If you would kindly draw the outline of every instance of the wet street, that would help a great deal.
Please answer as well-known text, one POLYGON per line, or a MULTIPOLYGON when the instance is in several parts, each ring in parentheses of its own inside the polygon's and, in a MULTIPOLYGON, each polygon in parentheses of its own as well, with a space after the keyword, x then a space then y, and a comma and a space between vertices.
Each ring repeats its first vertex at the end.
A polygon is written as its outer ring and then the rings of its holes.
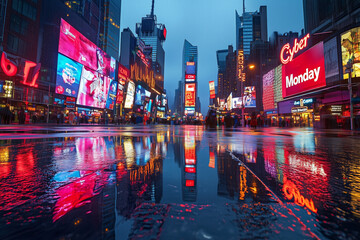
POLYGON ((0 134, 0 239, 255 239, 358 239, 360 232, 360 136, 336 131, 314 131, 310 129, 284 129, 272 128, 260 130, 208 130, 200 126, 102 127, 98 126, 56 127, 27 126, 20 128, 16 126, 1 127, 0 134))

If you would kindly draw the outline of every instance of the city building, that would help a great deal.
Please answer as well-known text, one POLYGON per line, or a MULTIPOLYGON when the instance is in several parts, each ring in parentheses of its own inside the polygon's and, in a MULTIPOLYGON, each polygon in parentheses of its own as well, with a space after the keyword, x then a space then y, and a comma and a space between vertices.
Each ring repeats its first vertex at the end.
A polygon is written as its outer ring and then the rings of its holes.
POLYGON ((177 115, 181 116, 183 112, 183 107, 184 103, 183 102, 184 90, 185 86, 184 85, 184 81, 180 80, 178 83, 178 87, 175 91, 174 101, 174 105, 173 112, 179 114, 177 115))
POLYGON ((251 47, 251 42, 260 40, 267 41, 267 6, 260 6, 259 11, 251 12, 245 12, 240 16, 237 11, 235 12, 236 24, 236 50, 243 49, 245 56, 250 55, 251 47))
POLYGON ((197 95, 197 90, 198 84, 197 86, 198 52, 198 46, 192 45, 189 41, 185 39, 183 47, 182 64, 182 80, 184 83, 184 90, 182 98, 184 102, 182 111, 183 115, 190 117, 196 117, 196 111, 197 103, 196 105, 197 95))
POLYGON ((219 50, 216 52, 217 58, 218 71, 218 75, 217 88, 218 88, 217 95, 218 98, 225 98, 224 89, 224 76, 226 69, 226 58, 228 54, 228 50, 219 50))
POLYGON ((156 85, 162 90, 164 89, 164 80, 165 58, 165 52, 163 47, 163 43, 165 42, 167 34, 167 30, 164 24, 157 23, 157 18, 154 12, 154 0, 152 0, 152 6, 151 13, 145 17, 142 18, 142 22, 136 24, 136 32, 139 38, 147 45, 151 46, 151 57, 153 64, 153 68, 155 76, 156 81, 156 85))
POLYGON ((104 0, 104 29, 102 33, 100 33, 101 39, 102 40, 100 45, 103 50, 108 54, 118 60, 120 53, 120 28, 121 6, 121 0, 104 0))
POLYGON ((336 31, 358 23, 360 22, 360 0, 334 0, 330 1, 324 0, 303 0, 304 15, 305 31, 308 33, 322 33, 330 31, 336 31))

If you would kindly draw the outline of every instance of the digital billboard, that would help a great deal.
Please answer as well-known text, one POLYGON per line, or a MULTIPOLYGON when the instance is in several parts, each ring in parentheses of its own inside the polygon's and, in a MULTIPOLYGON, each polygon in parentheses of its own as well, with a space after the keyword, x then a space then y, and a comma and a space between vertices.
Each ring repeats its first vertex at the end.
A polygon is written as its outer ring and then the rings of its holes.
POLYGON ((270 71, 267 74, 263 75, 263 106, 264 110, 276 109, 274 98, 274 75, 275 71, 274 69, 270 71))
POLYGON ((83 67, 77 102, 77 104, 91 107, 100 108, 105 108, 109 89, 110 82, 111 78, 98 74, 97 72, 86 67, 83 67))
POLYGON ((209 85, 210 95, 210 99, 214 99, 215 97, 215 85, 214 81, 209 81, 209 85))
POLYGON ((157 95, 155 99, 155 102, 156 106, 161 106, 161 102, 162 104, 161 99, 161 95, 157 95))
POLYGON ((196 95, 196 84, 194 83, 188 83, 186 84, 185 85, 185 107, 195 107, 196 95))
POLYGON ((344 78, 344 79, 348 79, 349 75, 348 73, 345 73, 346 68, 346 64, 350 61, 352 61, 353 65, 352 69, 353 69, 352 75, 353 79, 355 77, 360 77, 360 27, 358 27, 350 30, 346 32, 341 35, 341 40, 342 62, 344 78))
POLYGON ((145 103, 149 102, 151 94, 151 92, 146 90, 143 86, 139 85, 136 88, 135 105, 140 106, 144 106, 145 104, 145 103))
POLYGON ((186 65, 186 73, 184 74, 195 75, 196 73, 196 66, 195 62, 187 62, 186 65))
POLYGON ((81 75, 82 69, 83 66, 81 64, 74 61, 60 54, 58 54, 57 74, 56 77, 56 86, 55 93, 60 94, 72 97, 77 97, 78 93, 81 75))
POLYGON ((124 86, 121 82, 120 80, 118 84, 117 96, 116 100, 116 104, 121 104, 123 102, 124 90, 124 86))
POLYGON ((305 52, 287 64, 282 66, 282 92, 284 98, 290 96, 298 94, 307 91, 319 88, 326 86, 325 70, 324 61, 324 51, 323 42, 321 42, 316 45, 305 52))
POLYGON ((191 107, 186 107, 185 110, 185 115, 195 115, 195 108, 191 107))
POLYGON ((61 19, 59 46, 58 51, 62 54, 70 58, 75 61, 80 63, 94 70, 98 69, 97 68, 97 53, 96 49, 97 49, 96 45, 89 40, 85 37, 68 23, 65 20, 61 19))
POLYGON ((244 92, 244 107, 247 108, 255 108, 256 106, 256 93, 255 86, 247 86, 249 87, 245 87, 244 92))
POLYGON ((227 104, 226 102, 227 106, 227 110, 232 110, 233 104, 232 98, 232 94, 231 92, 227 99, 227 104))
POLYGON ((106 105, 106 109, 109 109, 113 111, 116 100, 117 92, 118 88, 117 87, 118 83, 114 80, 112 80, 110 84, 107 100, 106 105))
POLYGON ((108 77, 114 76, 115 78, 115 63, 111 61, 113 60, 111 59, 116 60, 112 58, 106 53, 99 48, 98 47, 96 51, 97 57, 97 69, 98 73, 103 75, 106 76, 110 76, 108 77))
POLYGON ((242 98, 240 97, 235 97, 237 98, 232 98, 232 108, 234 109, 238 109, 242 108, 242 98))
POLYGON ((130 70, 123 66, 124 65, 119 64, 118 67, 118 78, 119 82, 123 84, 124 86, 125 84, 129 79, 130 77, 130 70))
POLYGON ((196 79, 196 75, 194 74, 186 74, 185 77, 185 82, 194 82, 196 79))
POLYGON ((135 86, 134 82, 130 81, 128 83, 126 96, 125 101, 124 108, 127 109, 132 109, 133 107, 135 91, 135 86))

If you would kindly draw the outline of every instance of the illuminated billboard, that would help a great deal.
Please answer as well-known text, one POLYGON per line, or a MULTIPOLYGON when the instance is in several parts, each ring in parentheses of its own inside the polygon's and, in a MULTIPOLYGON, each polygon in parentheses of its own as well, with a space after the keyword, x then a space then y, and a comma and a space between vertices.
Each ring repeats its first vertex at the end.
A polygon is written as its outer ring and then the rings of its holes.
POLYGON ((56 86, 55 93, 60 94, 72 97, 77 97, 78 93, 81 75, 82 69, 83 66, 81 64, 74 61, 60 54, 58 54, 58 60, 56 80, 56 86))
POLYGON ((112 110, 114 109, 115 101, 116 101, 117 91, 118 90, 117 87, 118 83, 114 80, 111 81, 108 94, 108 96, 106 104, 106 108, 112 110))
POLYGON ((360 77, 360 27, 358 27, 350 30, 346 32, 341 35, 341 42, 342 62, 344 78, 344 79, 348 79, 349 75, 349 74, 345 72, 346 68, 346 64, 350 61, 352 61, 353 65, 352 67, 353 71, 352 73, 352 77, 360 77))
POLYGON ((116 104, 121 104, 123 102, 124 90, 124 86, 121 82, 120 80, 118 84, 117 96, 116 100, 116 104))
POLYGON ((215 85, 214 81, 210 81, 209 83, 210 95, 210 99, 214 99, 216 94, 215 93, 215 85))
POLYGON ((283 100, 282 93, 282 65, 280 65, 274 69, 274 97, 275 103, 281 102, 283 100))
POLYGON ((114 58, 111 57, 106 53, 99 48, 98 47, 96 51, 97 57, 97 72, 105 76, 108 76, 114 79, 115 75, 115 66, 116 62, 114 58))
POLYGON ((130 70, 123 66, 124 65, 119 64, 118 67, 118 78, 119 82, 121 82, 124 86, 125 84, 130 78, 130 70))
POLYGON ((187 62, 186 65, 186 70, 185 74, 192 75, 196 75, 196 66, 195 62, 187 62))
POLYGON ((275 71, 274 69, 270 71, 267 74, 263 75, 263 106, 264 110, 266 110, 275 109, 276 107, 274 99, 274 79, 275 71))
POLYGON ((97 46, 85 37, 68 23, 65 20, 61 19, 59 46, 58 51, 62 54, 70 58, 75 61, 80 63, 94 70, 98 69, 97 62, 97 46))
POLYGON ((124 107, 126 109, 132 109, 133 107, 134 98, 135 92, 135 86, 134 82, 130 81, 129 80, 128 84, 126 97, 124 107))
POLYGON ((247 86, 249 87, 245 87, 244 92, 244 107, 247 108, 255 108, 256 106, 256 91, 255 86, 247 86))
POLYGON ((320 43, 311 48, 287 64, 282 66, 282 92, 284 98, 290 96, 294 95, 311 90, 319 88, 326 86, 325 70, 324 61, 324 51, 323 42, 320 43))
POLYGON ((195 115, 195 108, 191 107, 186 107, 185 110, 185 115, 195 115))
POLYGON ((196 75, 194 74, 186 74, 185 77, 185 81, 188 82, 192 82, 196 81, 196 75))
POLYGON ((195 107, 196 97, 196 84, 194 83, 187 83, 189 84, 185 84, 185 107, 195 107))
POLYGON ((232 94, 231 92, 227 99, 227 104, 226 102, 227 106, 227 110, 232 110, 233 104, 232 98, 232 94))
POLYGON ((240 97, 235 97, 237 98, 232 98, 232 108, 234 109, 238 109, 242 108, 242 98, 240 97))
POLYGON ((77 104, 91 107, 100 108, 105 108, 109 89, 110 82, 111 78, 98 74, 97 72, 86 67, 83 67, 80 84, 78 97, 77 104))

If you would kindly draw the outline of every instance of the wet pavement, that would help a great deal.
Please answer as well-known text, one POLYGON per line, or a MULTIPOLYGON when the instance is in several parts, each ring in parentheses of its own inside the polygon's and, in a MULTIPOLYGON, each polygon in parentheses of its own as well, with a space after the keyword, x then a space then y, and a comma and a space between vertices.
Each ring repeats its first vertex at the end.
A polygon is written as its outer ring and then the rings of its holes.
POLYGON ((310 129, 284 129, 272 128, 254 131, 249 129, 225 130, 207 130, 200 126, 179 126, 123 127, 83 126, 72 127, 50 126, 0 126, 0 239, 255 239, 357 239, 360 235, 360 135, 342 131, 314 131, 310 129))

